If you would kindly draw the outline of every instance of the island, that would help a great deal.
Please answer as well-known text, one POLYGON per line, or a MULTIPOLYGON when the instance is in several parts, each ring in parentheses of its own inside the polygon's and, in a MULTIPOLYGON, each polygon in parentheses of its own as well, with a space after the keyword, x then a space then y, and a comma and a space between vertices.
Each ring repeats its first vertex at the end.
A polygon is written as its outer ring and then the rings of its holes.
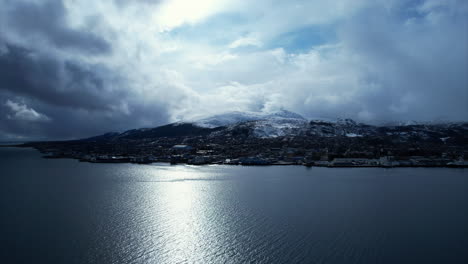
POLYGON ((43 153, 45 158, 73 158, 83 162, 102 163, 131 163, 146 164, 156 162, 167 162, 173 164, 191 164, 195 165, 214 164, 243 165, 296 165, 330 167, 468 167, 468 162, 464 160, 468 155, 468 123, 412 124, 393 124, 377 126, 358 123, 350 119, 340 119, 332 121, 320 120, 308 120, 292 112, 283 111, 265 116, 251 116, 241 113, 233 113, 191 122, 179 122, 153 128, 135 129, 119 133, 108 133, 98 136, 79 140, 34 142, 18 145, 22 147, 33 147, 43 153))

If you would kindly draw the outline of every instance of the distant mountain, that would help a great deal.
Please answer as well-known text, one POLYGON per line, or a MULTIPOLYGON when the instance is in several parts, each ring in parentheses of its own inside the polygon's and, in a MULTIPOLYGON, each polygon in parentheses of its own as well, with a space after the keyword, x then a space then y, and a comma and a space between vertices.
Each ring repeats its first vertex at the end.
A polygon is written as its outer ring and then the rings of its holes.
POLYGON ((152 128, 135 129, 120 133, 108 133, 100 136, 84 139, 88 141, 110 141, 133 140, 142 140, 166 137, 188 137, 205 136, 213 138, 241 137, 260 138, 292 137, 296 136, 320 138, 343 137, 360 137, 387 138, 392 140, 409 141, 416 139, 421 139, 433 141, 468 141, 468 123, 424 124, 413 123, 395 124, 384 126, 373 126, 356 122, 350 119, 322 120, 308 120, 298 114, 284 110, 276 112, 270 113, 238 112, 230 112, 188 122, 180 122, 152 128))

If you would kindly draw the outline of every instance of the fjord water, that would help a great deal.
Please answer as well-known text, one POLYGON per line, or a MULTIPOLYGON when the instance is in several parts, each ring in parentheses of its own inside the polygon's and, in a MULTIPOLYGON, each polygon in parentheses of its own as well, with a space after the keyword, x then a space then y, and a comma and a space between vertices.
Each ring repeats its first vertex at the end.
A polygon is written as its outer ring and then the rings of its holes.
POLYGON ((290 167, 184 166, 81 163, 75 160, 43 160, 37 151, 30 149, 0 148, 1 210, 1 239, 2 263, 468 263, 468 171, 461 169, 437 169, 407 168, 393 169, 367 168, 339 169, 290 167))

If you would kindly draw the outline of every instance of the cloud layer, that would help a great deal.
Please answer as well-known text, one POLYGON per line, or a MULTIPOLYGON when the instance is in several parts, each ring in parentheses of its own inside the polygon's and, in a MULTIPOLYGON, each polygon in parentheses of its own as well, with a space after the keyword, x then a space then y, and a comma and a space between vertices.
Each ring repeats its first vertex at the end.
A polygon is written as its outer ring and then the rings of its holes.
POLYGON ((139 127, 155 126, 169 122, 234 110, 267 112, 283 108, 298 112, 308 117, 348 117, 371 123, 399 120, 433 120, 468 121, 468 2, 461 0, 401 0, 283 1, 267 0, 253 1, 117 0, 90 1, 44 0, 0 0, 0 139, 27 138, 75 138, 139 127))

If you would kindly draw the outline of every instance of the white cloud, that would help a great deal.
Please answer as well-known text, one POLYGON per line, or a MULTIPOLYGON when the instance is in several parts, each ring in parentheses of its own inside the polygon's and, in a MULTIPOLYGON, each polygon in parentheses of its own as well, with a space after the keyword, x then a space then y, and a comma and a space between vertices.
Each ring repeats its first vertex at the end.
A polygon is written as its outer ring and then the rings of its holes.
MULTIPOLYGON (((262 110, 283 107, 311 116, 347 116, 367 121, 391 118, 430 119, 436 110, 424 112, 424 104, 435 101, 448 101, 451 96, 442 94, 443 79, 448 71, 441 71, 434 58, 447 63, 460 61, 457 55, 465 50, 466 39, 457 35, 461 30, 460 25, 450 20, 452 16, 462 13, 466 5, 457 0, 443 1, 430 0, 422 1, 419 6, 408 8, 427 14, 437 14, 439 23, 434 24, 429 19, 406 23, 405 19, 398 21, 408 1, 395 1, 346 0, 338 1, 279 1, 263 0, 255 1, 205 0, 199 1, 167 0, 158 5, 150 6, 145 5, 145 9, 129 8, 121 10, 100 3, 101 12, 107 11, 106 21, 116 32, 114 46, 117 51, 103 62, 120 70, 130 81, 129 89, 133 91, 135 102, 162 104, 167 107, 173 121, 187 116, 227 110, 262 110), (297 52, 278 47, 271 41, 288 32, 302 29, 302 27, 328 25, 337 35, 334 41, 297 52), (223 14, 234 14, 242 19, 226 28, 224 23, 210 24, 210 17, 223 14), (211 26, 205 31, 197 31, 199 23, 211 26), (421 97, 417 100, 406 100, 407 94, 421 97), (189 26, 180 32, 172 34, 175 28, 189 26), (248 46, 258 47, 253 50, 237 49, 248 46), (215 41, 218 37, 228 37, 224 42, 215 41), (221 36, 210 32, 230 32, 221 36), (438 93, 440 97, 430 97, 430 93, 438 93), (455 12, 457 5, 462 9, 455 12), (443 78, 435 79, 438 74, 443 78), (431 83, 425 79, 434 79, 431 83)), ((453 72, 453 78, 464 79, 453 72)), ((442 104, 437 108, 443 112, 442 104)), ((130 104, 128 112, 133 111, 130 104)))
POLYGON ((257 39, 253 37, 243 37, 241 38, 240 38, 231 43, 229 46, 230 49, 233 49, 241 47, 250 46, 261 47, 262 45, 262 43, 257 39))
POLYGON ((154 15, 154 21, 159 27, 160 31, 169 31, 186 23, 191 24, 200 22, 212 15, 224 9, 228 1, 222 0, 171 0, 167 1, 164 1, 159 7, 157 11, 154 15))
POLYGON ((17 103, 10 100, 7 100, 5 104, 11 111, 12 113, 6 116, 9 119, 23 121, 42 122, 46 122, 51 121, 51 119, 45 115, 38 112, 31 108, 29 108, 24 104, 17 103))

